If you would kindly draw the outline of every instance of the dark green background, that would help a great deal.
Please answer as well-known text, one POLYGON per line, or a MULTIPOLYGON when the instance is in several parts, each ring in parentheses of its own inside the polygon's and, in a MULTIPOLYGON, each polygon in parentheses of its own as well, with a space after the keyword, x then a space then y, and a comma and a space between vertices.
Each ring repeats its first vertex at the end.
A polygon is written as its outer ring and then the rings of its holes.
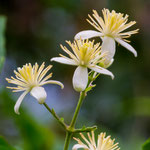
MULTIPOLYGON (((134 35, 130 38, 131 44, 137 51, 139 57, 135 58, 129 51, 122 47, 117 45, 114 64, 108 69, 115 74, 115 79, 113 80, 107 76, 101 75, 95 82, 97 86, 89 93, 83 104, 77 124, 77 128, 86 125, 97 125, 98 129, 96 135, 100 132, 105 131, 118 141, 122 150, 140 150, 144 141, 150 137, 150 45, 150 0, 128 0, 124 1, 116 0, 109 0, 105 1, 95 0, 5 0, 0 2, 0 14, 7 16, 7 23, 5 35, 6 37, 6 57, 4 66, 1 73, 0 80, 0 135, 4 137, 10 144, 18 150, 62 150, 65 134, 63 130, 47 111, 44 107, 38 104, 30 95, 26 97, 21 107, 20 116, 16 115, 12 109, 20 93, 14 94, 9 90, 5 90, 6 83, 5 78, 14 75, 13 70, 29 62, 33 64, 37 61, 40 65, 44 60, 47 65, 52 64, 55 66, 51 70, 53 73, 53 79, 59 80, 63 82, 66 87, 62 90, 56 85, 49 85, 45 86, 48 96, 47 103, 52 108, 69 123, 76 105, 79 94, 75 92, 72 87, 72 77, 75 67, 50 62, 50 58, 57 56, 62 53, 59 44, 65 45, 65 40, 73 40, 75 34, 82 30, 94 29, 86 20, 88 14, 92 14, 92 9, 96 9, 100 15, 103 8, 115 9, 118 12, 129 14, 129 21, 134 20, 138 22, 132 29, 140 28, 139 34, 134 35)), ((95 41, 101 41, 98 37, 95 41)), ((77 142, 72 141, 72 144, 77 142)))

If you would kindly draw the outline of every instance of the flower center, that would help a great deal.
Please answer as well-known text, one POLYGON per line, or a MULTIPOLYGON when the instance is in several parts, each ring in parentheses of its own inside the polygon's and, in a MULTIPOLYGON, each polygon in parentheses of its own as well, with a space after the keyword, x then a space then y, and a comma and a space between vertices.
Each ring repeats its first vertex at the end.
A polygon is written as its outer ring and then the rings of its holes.
POLYGON ((89 43, 84 43, 80 49, 80 65, 85 66, 87 66, 90 60, 90 59, 92 52, 91 44, 89 43))

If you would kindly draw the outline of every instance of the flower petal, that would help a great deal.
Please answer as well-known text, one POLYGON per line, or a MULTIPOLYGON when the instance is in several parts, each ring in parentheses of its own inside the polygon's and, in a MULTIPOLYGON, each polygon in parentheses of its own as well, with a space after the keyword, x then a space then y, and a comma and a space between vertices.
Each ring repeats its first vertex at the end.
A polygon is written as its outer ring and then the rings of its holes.
POLYGON ((104 55, 106 56, 104 56, 105 60, 105 65, 109 64, 112 58, 114 57, 116 49, 115 42, 115 40, 113 38, 105 36, 105 37, 102 38, 102 42, 103 40, 102 45, 102 49, 101 47, 102 54, 105 53, 104 55))
POLYGON ((137 52, 136 51, 131 45, 119 38, 115 38, 116 41, 121 45, 127 49, 134 54, 135 57, 137 57, 137 52))
POLYGON ((74 38, 74 39, 78 40, 79 39, 86 39, 96 37, 102 36, 103 34, 99 32, 92 30, 85 30, 83 31, 82 31, 76 34, 74 38))
POLYGON ((85 145, 77 144, 75 144, 72 149, 72 150, 76 150, 80 148, 83 148, 87 150, 91 150, 85 145))
POLYGON ((73 86, 75 90, 79 92, 84 91, 87 85, 88 81, 88 69, 86 67, 78 66, 75 71, 73 77, 73 86))
POLYGON ((64 87, 64 86, 61 82, 54 80, 49 80, 47 81, 42 82, 41 81, 40 86, 47 84, 56 84, 60 86, 61 86, 62 90, 64 87))
POLYGON ((19 111, 20 106, 25 96, 27 95, 28 91, 24 91, 20 96, 17 101, 14 107, 14 109, 15 113, 19 115, 20 114, 19 111))
POLYGON ((55 57, 51 59, 51 61, 55 61, 63 64, 73 65, 76 66, 78 64, 72 59, 60 57, 55 57))
POLYGON ((113 64, 114 60, 113 58, 112 58, 109 63, 106 67, 107 68, 111 66, 113 64))
POLYGON ((113 80, 114 78, 114 74, 113 76, 112 72, 108 71, 108 70, 96 65, 94 66, 89 66, 90 70, 91 68, 92 70, 102 74, 108 75, 112 77, 113 80))
POLYGON ((42 87, 34 87, 30 92, 31 95, 35 98, 36 98, 39 103, 39 104, 43 104, 45 102, 47 95, 45 89, 42 87))

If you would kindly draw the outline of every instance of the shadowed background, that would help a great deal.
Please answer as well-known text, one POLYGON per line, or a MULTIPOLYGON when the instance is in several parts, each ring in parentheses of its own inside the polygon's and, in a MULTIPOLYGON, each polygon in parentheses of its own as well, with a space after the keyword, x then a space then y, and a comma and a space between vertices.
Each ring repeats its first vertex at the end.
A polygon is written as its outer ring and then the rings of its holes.
MULTIPOLYGON (((1 72, 0 79, 0 134, 2 139, 7 143, 3 138, 7 139, 7 142, 18 150, 61 150, 64 142, 65 133, 44 107, 38 104, 36 100, 29 95, 25 97, 20 110, 21 114, 18 116, 14 113, 13 108, 16 100, 21 93, 17 93, 13 94, 10 90, 5 89, 6 84, 5 77, 14 76, 13 70, 29 62, 33 64, 36 62, 40 64, 44 61, 47 65, 52 64, 53 79, 58 80, 64 83, 65 87, 62 91, 57 85, 45 85, 48 96, 46 101, 50 107, 55 109, 59 116, 64 117, 66 122, 69 123, 72 117, 77 101, 79 94, 74 91, 72 87, 72 77, 75 67, 59 64, 54 62, 50 63, 50 58, 57 56, 59 53, 63 53, 59 45, 60 44, 66 45, 64 40, 69 40, 73 41, 74 35, 81 30, 95 29, 86 21, 88 14, 92 14, 92 9, 97 10, 100 15, 103 8, 109 8, 125 14, 129 14, 129 21, 134 20, 138 22, 132 29, 140 28, 139 34, 134 35, 130 38, 131 44, 137 51, 139 57, 135 58, 129 51, 122 47, 117 45, 115 60, 109 70, 113 72, 115 76, 114 80, 107 76, 101 75, 95 82, 97 86, 90 92, 84 102, 79 115, 76 127, 98 125, 98 129, 96 135, 100 132, 105 131, 118 141, 122 150, 141 150, 141 146, 150 136, 150 52, 149 48, 150 30, 150 1, 146 0, 128 0, 124 1, 116 0, 109 0, 105 1, 95 0, 22 0, 6 0, 0 2, 0 14, 7 16, 7 22, 5 34, 6 46, 6 56, 3 68, 1 72)), ((76 142, 73 139, 69 149, 76 142)), ((98 37, 97 42, 101 41, 98 37)))

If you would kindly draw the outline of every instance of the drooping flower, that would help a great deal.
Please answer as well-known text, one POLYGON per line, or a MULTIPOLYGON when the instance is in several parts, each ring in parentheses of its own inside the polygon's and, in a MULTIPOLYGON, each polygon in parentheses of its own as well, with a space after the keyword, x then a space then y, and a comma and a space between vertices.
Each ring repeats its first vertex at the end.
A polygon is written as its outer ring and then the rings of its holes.
POLYGON ((6 78, 9 84, 10 83, 17 85, 16 87, 6 87, 13 90, 13 92, 19 92, 24 91, 18 99, 15 105, 14 109, 17 114, 19 114, 19 108, 25 96, 30 92, 30 94, 38 100, 39 104, 43 104, 44 103, 47 96, 45 89, 42 86, 46 84, 56 84, 62 87, 60 88, 63 88, 64 87, 62 83, 58 81, 52 80, 47 80, 52 77, 52 73, 48 74, 50 75, 45 76, 47 73, 52 67, 52 65, 50 65, 44 69, 45 65, 45 63, 41 63, 43 64, 39 67, 40 66, 36 63, 32 66, 30 63, 25 65, 21 68, 17 68, 17 71, 14 71, 15 75, 16 78, 12 77, 11 78, 11 79, 6 78))
POLYGON ((103 18, 99 16, 99 15, 96 10, 93 10, 93 12, 92 16, 88 15, 89 19, 86 20, 95 28, 99 31, 88 30, 82 31, 77 34, 76 33, 75 39, 86 39, 96 37, 101 37, 103 42, 102 45, 102 53, 108 51, 108 55, 106 57, 105 62, 106 64, 110 63, 111 59, 113 59, 116 50, 115 41, 133 53, 136 58, 137 54, 137 53, 135 49, 128 43, 126 42, 130 42, 125 39, 128 38, 133 34, 139 33, 138 32, 139 29, 128 31, 122 32, 127 29, 136 23, 135 21, 131 21, 128 23, 127 24, 128 19, 128 15, 125 15, 121 13, 116 13, 113 9, 111 12, 107 9, 103 9, 102 11, 103 15, 103 18))
POLYGON ((103 68, 97 65, 98 64, 102 61, 103 61, 104 58, 103 58, 105 54, 102 55, 101 52, 100 48, 100 43, 94 44, 94 41, 84 40, 78 40, 73 43, 69 42, 71 41, 66 41, 66 42, 71 48, 73 52, 72 52, 66 48, 67 47, 61 45, 62 50, 68 54, 70 58, 67 57, 61 54, 60 53, 60 57, 55 57, 51 59, 51 61, 55 61, 61 63, 71 65, 78 66, 75 71, 73 77, 73 86, 75 90, 79 92, 85 90, 86 87, 88 82, 88 68, 94 71, 102 74, 109 75, 113 78, 114 77, 112 73, 106 69, 103 68))
POLYGON ((94 131, 91 132, 92 135, 91 135, 88 133, 87 132, 88 138, 87 140, 86 138, 81 132, 80 134, 84 142, 83 142, 78 138, 74 138, 78 143, 79 144, 75 144, 72 149, 73 150, 77 150, 83 148, 81 149, 88 150, 120 150, 120 148, 118 146, 119 143, 115 143, 115 139, 113 139, 112 141, 111 136, 104 137, 106 136, 106 133, 100 133, 98 136, 97 143, 96 145, 94 131))

